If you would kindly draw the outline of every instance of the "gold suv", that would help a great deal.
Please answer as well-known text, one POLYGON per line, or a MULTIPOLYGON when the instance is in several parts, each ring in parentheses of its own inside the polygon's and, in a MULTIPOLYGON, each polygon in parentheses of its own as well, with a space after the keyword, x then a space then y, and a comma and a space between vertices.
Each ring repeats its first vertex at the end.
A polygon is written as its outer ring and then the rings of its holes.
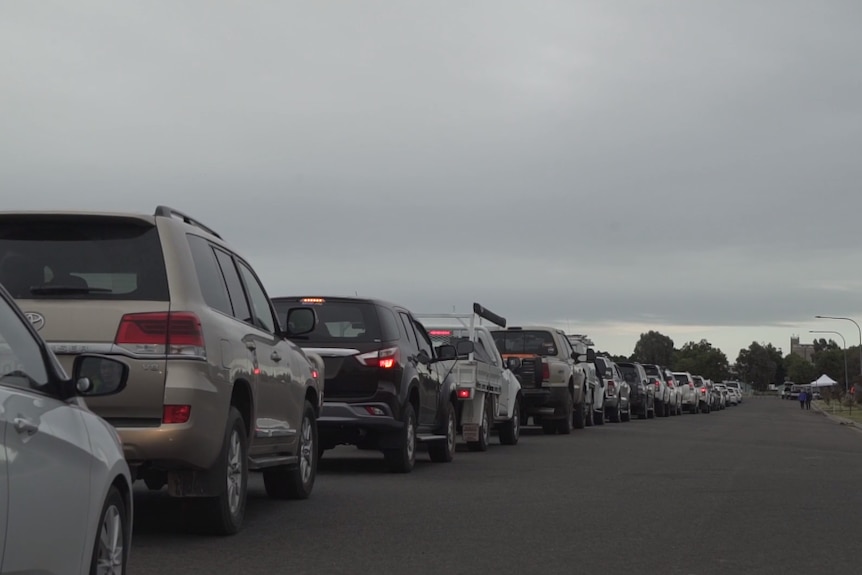
MULTIPOLYGON (((316 313, 306 306, 288 310, 285 327, 281 327, 273 306, 253 268, 214 231, 184 213, 160 205, 153 214, 58 212, 0 212, 0 280, 70 373, 75 356, 84 352, 116 355, 130 366, 127 388, 115 396, 87 398, 88 407, 116 427, 135 478, 144 480, 151 489, 167 487, 172 496, 195 498, 202 526, 221 534, 237 533, 243 521, 249 470, 262 470, 267 494, 273 498, 307 498, 315 481, 318 454, 316 421, 323 401, 323 361, 285 339, 314 330, 316 313)), ((103 372, 95 379, 107 382, 115 375, 103 372)))

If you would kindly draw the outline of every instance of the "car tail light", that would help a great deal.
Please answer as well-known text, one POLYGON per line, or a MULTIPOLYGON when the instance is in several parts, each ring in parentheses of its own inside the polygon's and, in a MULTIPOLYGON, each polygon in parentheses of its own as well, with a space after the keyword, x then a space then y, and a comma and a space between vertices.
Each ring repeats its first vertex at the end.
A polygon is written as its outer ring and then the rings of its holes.
POLYGON ((542 377, 543 381, 547 381, 550 379, 550 375, 549 364, 543 361, 542 366, 542 377))
POLYGON ((143 313, 125 314, 122 318, 115 337, 115 344, 136 354, 169 355, 178 355, 199 358, 206 358, 205 344, 200 321, 196 314, 189 312, 156 312, 154 313, 143 313))
POLYGON ((660 382, 657 380, 656 379, 655 384, 656 391, 659 391, 661 388, 660 382))
POLYGON ((607 380, 607 384, 608 388, 612 389, 615 388, 615 384, 614 380, 607 380))
POLYGON ((707 388, 706 387, 702 387, 700 392, 705 394, 707 392, 707 388))
POLYGON ((472 394, 472 390, 468 388, 464 389, 458 389, 457 392, 457 398, 460 399, 470 399, 472 394))
POLYGON ((371 367, 378 367, 384 369, 390 369, 395 367, 399 364, 400 351, 398 347, 391 347, 361 354, 355 356, 358 361, 364 365, 371 367))
POLYGON ((191 405, 165 405, 163 411, 163 423, 168 424, 182 424, 189 421, 191 405))
POLYGON ((688 385, 690 389, 690 390, 694 390, 694 388, 693 383, 689 383, 688 385))

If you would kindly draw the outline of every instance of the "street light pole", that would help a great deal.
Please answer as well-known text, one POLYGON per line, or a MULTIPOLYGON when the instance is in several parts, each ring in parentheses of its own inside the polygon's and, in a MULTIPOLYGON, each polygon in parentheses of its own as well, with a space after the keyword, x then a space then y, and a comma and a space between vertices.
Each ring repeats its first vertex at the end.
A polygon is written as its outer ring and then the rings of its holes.
POLYGON ((826 333, 839 335, 842 340, 844 348, 844 360, 845 382, 845 393, 847 392, 849 383, 848 382, 847 351, 846 339, 844 337, 840 332, 834 331, 830 331, 810 330, 809 333, 826 333))
POLYGON ((849 321, 856 325, 857 329, 859 333, 860 349, 860 376, 862 376, 862 328, 859 323, 852 319, 847 317, 828 316, 816 315, 815 318, 822 319, 827 319, 844 320, 849 321))

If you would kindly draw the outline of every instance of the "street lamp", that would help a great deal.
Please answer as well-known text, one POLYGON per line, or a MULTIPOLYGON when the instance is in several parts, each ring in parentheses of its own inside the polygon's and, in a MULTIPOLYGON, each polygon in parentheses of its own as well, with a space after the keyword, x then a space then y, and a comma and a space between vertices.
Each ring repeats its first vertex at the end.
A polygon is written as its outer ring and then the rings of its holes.
POLYGON ((819 333, 823 334, 826 333, 839 335, 841 337, 844 347, 844 360, 845 382, 845 393, 847 392, 848 386, 848 378, 847 357, 846 352, 847 348, 846 344, 846 340, 840 332, 833 331, 810 330, 809 333, 819 333))
POLYGON ((856 325, 858 332, 859 330, 860 352, 860 375, 862 375, 862 327, 854 320, 850 318, 846 317, 816 315, 815 318, 822 319, 827 319, 844 320, 849 321, 856 325))

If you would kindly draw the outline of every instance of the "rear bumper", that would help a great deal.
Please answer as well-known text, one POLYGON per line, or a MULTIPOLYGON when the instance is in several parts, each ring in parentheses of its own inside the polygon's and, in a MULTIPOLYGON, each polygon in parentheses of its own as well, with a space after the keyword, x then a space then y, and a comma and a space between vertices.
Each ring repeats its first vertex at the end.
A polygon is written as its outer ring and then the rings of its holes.
POLYGON ((568 387, 547 387, 545 388, 522 388, 521 392, 526 415, 538 415, 551 418, 556 417, 565 417, 569 414, 562 413, 568 400, 569 392, 568 387))
POLYGON ((320 416, 317 422, 319 431, 328 433, 337 431, 346 428, 362 428, 381 431, 398 430, 404 427, 403 421, 398 420, 389 405, 383 402, 352 403, 344 402, 332 402, 324 401, 320 416))

